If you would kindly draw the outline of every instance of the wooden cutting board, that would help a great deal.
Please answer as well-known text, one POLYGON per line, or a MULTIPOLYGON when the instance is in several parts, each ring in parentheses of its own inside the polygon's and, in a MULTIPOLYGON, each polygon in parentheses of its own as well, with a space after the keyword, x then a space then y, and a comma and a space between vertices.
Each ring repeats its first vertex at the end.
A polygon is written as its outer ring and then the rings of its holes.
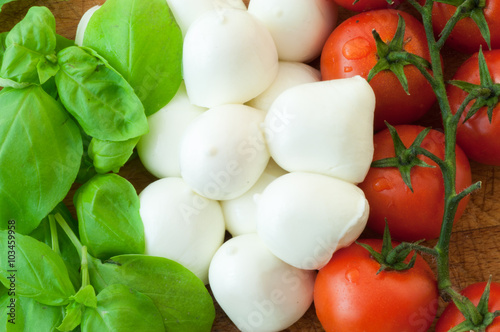
MULTIPOLYGON (((489 166, 471 162, 473 177, 473 181, 480 181, 484 184, 481 190, 473 194, 463 217, 456 223, 450 248, 451 254, 451 274, 453 282, 457 289, 461 289, 471 283, 487 280, 491 274, 493 281, 500 282, 500 167, 489 166)), ((5 5, 0 15, 0 32, 10 30, 26 13, 30 6, 46 6, 53 12, 57 22, 57 33, 74 40, 77 25, 83 13, 93 6, 102 4, 105 0, 20 0, 5 5)), ((119 173, 133 183, 139 192, 156 179, 144 169, 139 160, 135 159, 119 173)), ((286 331, 323 331, 315 315, 313 306, 304 317, 286 331)), ((447 78, 451 78, 456 68, 468 56, 445 49, 443 53, 447 78)), ((217 305, 217 316, 212 331, 238 331, 217 305)), ((439 127, 439 113, 434 108, 420 123, 424 125, 439 127)), ((338 20, 342 20, 354 14, 341 9, 338 20)), ((373 236, 368 232, 364 232, 363 237, 373 236)), ((444 306, 442 302, 440 306, 440 312, 444 306)), ((71 203, 71 196, 66 202, 71 203)), ((429 259, 430 265, 434 263, 429 259)))

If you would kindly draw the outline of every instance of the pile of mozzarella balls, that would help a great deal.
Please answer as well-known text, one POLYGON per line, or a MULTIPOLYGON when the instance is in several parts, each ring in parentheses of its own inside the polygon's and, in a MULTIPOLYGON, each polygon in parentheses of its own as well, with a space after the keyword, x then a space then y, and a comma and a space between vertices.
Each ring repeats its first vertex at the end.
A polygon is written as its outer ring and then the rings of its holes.
POLYGON ((149 118, 150 132, 142 138, 137 147, 140 158, 147 170, 159 179, 145 188, 140 195, 141 211, 146 237, 146 254, 169 258, 186 266, 210 287, 217 302, 241 331, 278 331, 287 328, 299 319, 311 305, 316 271, 328 262, 335 251, 354 242, 364 229, 370 208, 363 193, 356 185, 364 179, 373 157, 373 117, 375 98, 369 83, 359 77, 321 82, 319 71, 306 63, 318 57, 324 43, 336 24, 338 7, 330 0, 252 0, 248 7, 240 0, 166 0, 184 34, 183 63, 183 84, 171 102, 149 118), (224 243, 226 229, 233 237, 224 243))

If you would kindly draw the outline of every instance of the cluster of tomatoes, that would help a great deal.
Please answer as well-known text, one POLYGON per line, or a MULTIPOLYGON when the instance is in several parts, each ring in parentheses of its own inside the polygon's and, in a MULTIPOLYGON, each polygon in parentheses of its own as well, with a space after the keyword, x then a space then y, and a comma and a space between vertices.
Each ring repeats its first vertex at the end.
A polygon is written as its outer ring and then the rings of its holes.
MULTIPOLYGON (((357 243, 336 252, 328 265, 319 271, 315 288, 315 304, 318 317, 326 331, 427 331, 434 321, 438 307, 438 290, 435 276, 426 261, 419 256, 412 268, 402 271, 380 270, 380 266, 368 251, 357 243)), ((370 204, 369 228, 382 234, 387 223, 392 238, 403 241, 431 240, 439 237, 444 210, 444 185, 441 170, 435 162, 425 156, 414 156, 431 167, 411 167, 410 175, 412 188, 405 184, 398 168, 371 168, 364 182, 360 184, 370 204)), ((376 30, 384 42, 390 41, 395 34, 400 16, 404 18, 406 25, 403 44, 404 50, 431 61, 424 27, 420 20, 406 12, 394 9, 402 2, 397 0, 391 6, 384 0, 360 0, 353 4, 351 0, 334 0, 341 6, 357 13, 345 20, 332 32, 323 49, 320 65, 323 79, 336 79, 359 75, 366 78, 379 59, 372 30, 376 30)), ((380 71, 370 82, 376 97, 374 146, 375 145, 374 161, 395 156, 393 138, 385 122, 394 126, 404 147, 409 147, 424 129, 418 122, 430 109, 435 110, 436 97, 430 84, 414 65, 405 65, 404 70, 409 89, 405 91, 396 75, 388 70, 380 71)), ((500 107, 497 100, 492 112, 483 107, 467 121, 463 121, 474 101, 468 104, 457 129, 456 164, 456 191, 460 192, 471 184, 470 160, 500 166, 500 107)), ((456 26, 447 41, 447 47, 463 54, 470 54, 470 58, 459 67, 453 79, 480 85, 478 52, 481 46, 493 83, 500 83, 500 21, 497 17, 500 12, 500 0, 485 0, 483 11, 491 36, 490 51, 473 18, 464 18, 456 26)), ((440 130, 431 129, 419 145, 440 158, 444 158, 445 136, 440 130)), ((432 23, 437 37, 455 11, 455 6, 436 2, 433 8, 432 23)), ((441 316, 436 326, 436 331, 446 331, 464 321, 464 317, 454 305, 450 305, 441 316)), ((448 99, 452 112, 456 113, 468 93, 450 84, 447 88, 448 99)), ((479 301, 486 283, 471 285, 464 292, 476 305, 479 301)), ((492 283, 489 311, 500 310, 500 302, 493 299, 500 296, 500 285, 492 283)), ((380 252, 383 240, 360 240, 380 252)), ((455 220, 459 219, 467 206, 467 196, 459 205, 455 220)), ((486 331, 500 328, 500 319, 495 319, 486 331)), ((495 89, 491 89, 490 107, 495 101, 495 89)))

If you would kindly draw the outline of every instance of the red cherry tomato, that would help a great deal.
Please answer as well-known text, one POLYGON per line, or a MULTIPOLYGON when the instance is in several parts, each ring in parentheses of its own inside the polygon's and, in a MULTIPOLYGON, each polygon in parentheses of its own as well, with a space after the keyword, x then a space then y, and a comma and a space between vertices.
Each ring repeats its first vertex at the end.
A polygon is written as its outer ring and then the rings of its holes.
POLYGON ((360 0, 355 3, 354 4, 354 0, 334 0, 337 4, 349 10, 357 12, 369 11, 372 10, 390 8, 395 8, 401 4, 402 0, 394 0, 392 4, 390 4, 385 0, 360 0))
MULTIPOLYGON (((466 114, 474 102, 471 102, 464 113, 458 126, 457 133, 457 142, 469 158, 485 164, 496 165, 500 165, 500 103, 493 110, 492 122, 490 123, 487 113, 487 107, 483 107, 472 117, 463 123, 466 114)), ((478 53, 476 53, 463 64, 457 71, 453 79, 456 80, 466 81, 475 84, 480 84, 478 57, 478 53)), ((492 80, 497 83, 500 83, 500 50, 484 51, 485 58, 492 80)), ((454 114, 468 94, 457 87, 448 85, 448 94, 452 111, 454 114)))
MULTIPOLYGON (((435 168, 415 166, 411 170, 411 182, 414 192, 409 189, 403 181, 398 168, 370 168, 366 178, 359 186, 363 190, 370 205, 370 214, 367 226, 382 235, 386 218, 392 238, 403 241, 412 241, 437 238, 440 232, 444 210, 444 184, 441 172, 438 166, 428 158, 420 155, 417 157, 435 168)), ((384 130, 374 136, 374 161, 395 156, 393 141, 388 130, 384 130)), ((457 146, 456 151, 457 177, 456 181, 457 193, 471 184, 471 169, 467 158, 463 151, 457 146)), ((445 137, 440 131, 430 130, 421 145, 439 158, 443 158, 445 137)), ((395 127, 404 145, 409 147, 424 127, 413 125, 401 125, 395 127)), ((459 205, 455 218, 455 222, 463 214, 469 198, 467 196, 459 205)))
MULTIPOLYGON (((355 331, 374 332, 423 332, 427 331, 435 317, 438 306, 438 291, 436 281, 432 271, 423 258, 418 256, 414 267, 408 270, 400 271, 382 271, 377 274, 381 264, 374 260, 366 249, 355 243, 336 252, 328 264, 319 271, 315 284, 314 293, 314 301, 317 315, 322 325, 327 332, 351 332, 355 331)), ((360 240, 380 252, 382 245, 382 240, 360 240)))
MULTIPOLYGON (((430 60, 425 33, 422 24, 411 15, 404 12, 390 9, 384 9, 357 14, 346 20, 335 29, 329 37, 323 49, 320 63, 322 79, 326 80, 351 77, 358 75, 367 78, 369 72, 377 62, 377 55, 376 44, 372 34, 372 29, 376 30, 385 42, 393 39, 400 14, 406 22, 404 50, 430 60)), ((378 73, 370 82, 376 97, 375 122, 374 126, 376 131, 385 128, 384 119, 393 125, 411 123, 425 114, 435 101, 435 96, 430 85, 421 73, 413 65, 406 65, 404 70, 409 86, 409 96, 404 90, 395 74, 387 70, 378 73)))
MULTIPOLYGON (((479 46, 483 44, 483 49, 487 49, 487 45, 476 24, 472 18, 464 18, 458 22, 446 42, 450 46, 459 52, 472 53, 479 51, 479 46)), ((490 31, 490 37, 492 49, 500 48, 500 20, 498 19, 500 15, 500 1, 496 0, 486 0, 485 6, 483 12, 490 31)), ((432 15, 433 25, 436 34, 440 34, 446 23, 456 11, 456 7, 444 3, 434 2, 432 15)))
MULTIPOLYGON (((441 315, 436 325, 435 332, 447 332, 452 328, 465 320, 464 316, 462 314, 457 308, 454 303, 450 303, 445 309, 441 315)), ((471 300, 476 305, 478 304, 482 294, 486 285, 486 281, 470 285, 464 289, 461 293, 471 300)), ((490 285, 490 294, 488 306, 488 311, 493 312, 500 309, 500 284, 493 282, 490 285)), ((491 325, 486 328, 486 332, 500 332, 500 317, 496 317, 493 321, 491 325)))

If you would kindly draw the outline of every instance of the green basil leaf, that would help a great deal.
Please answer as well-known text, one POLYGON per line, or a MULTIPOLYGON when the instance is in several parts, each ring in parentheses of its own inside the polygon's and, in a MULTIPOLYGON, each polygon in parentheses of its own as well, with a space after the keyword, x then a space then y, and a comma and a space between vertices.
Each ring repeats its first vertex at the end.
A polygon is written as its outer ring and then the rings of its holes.
POLYGON ((94 257, 106 259, 114 255, 130 253, 144 253, 145 248, 144 227, 139 212, 139 198, 133 185, 125 179, 115 174, 97 175, 90 180, 77 190, 74 200, 79 222, 79 231, 82 244, 87 246, 89 253, 94 257))
POLYGON ((182 78, 181 70, 182 56, 182 34, 165 0, 107 0, 100 9, 93 14, 85 31, 83 46, 91 47, 108 60, 111 65, 129 82, 143 103, 147 116, 151 115, 167 104, 179 88, 182 78))
POLYGON ((119 284, 114 284, 106 288, 99 293, 97 297, 97 309, 86 309, 82 321, 82 331, 87 332, 92 332, 96 331, 103 332, 113 332, 117 331, 124 332, 132 332, 143 331, 154 332, 156 331, 161 332, 165 331, 160 313, 151 299, 147 296, 129 287, 119 284))
POLYGON ((75 290, 69 278, 68 272, 62 258, 49 247, 45 244, 28 236, 18 234, 14 234, 10 231, 0 231, 0 280, 8 289, 13 281, 15 284, 15 295, 29 297, 43 304, 57 306, 67 304, 69 297, 75 294, 75 290), (8 241, 15 241, 13 247, 8 247, 13 243, 8 241), (14 259, 7 261, 8 257, 14 257, 14 259))
POLYGON ((112 257, 110 261, 102 263, 95 259, 89 260, 89 273, 92 285, 99 291, 109 285, 116 284, 123 284, 136 290, 150 297, 162 314, 165 331, 210 331, 215 315, 215 311, 212 298, 202 281, 186 268, 179 264, 166 258, 142 255, 122 255, 120 256, 112 257))
MULTIPOLYGON (((11 316, 15 317, 15 298, 14 298, 8 294, 7 288, 4 287, 3 284, 0 284, 0 307, 4 310, 2 315, 0 315, 0 329, 7 326, 7 321, 10 317, 11 316), (11 300, 12 297, 12 302, 11 300)), ((5 330, 7 329, 3 329, 1 330, 5 330)))
MULTIPOLYGON (((81 285, 81 278, 79 270, 81 265, 81 261, 78 252, 65 232, 57 224, 57 233, 60 252, 60 255, 66 265, 70 278, 75 289, 79 289, 81 285)), ((38 227, 28 235, 50 246, 52 242, 51 232, 48 217, 45 217, 38 227)), ((62 202, 56 206, 56 208, 50 213, 53 214, 59 213, 65 220, 72 229, 75 234, 78 234, 78 230, 77 221, 73 219, 72 215, 66 206, 62 202)))
POLYGON ((72 40, 58 34, 56 34, 56 44, 55 53, 59 53, 62 50, 69 47, 74 46, 75 46, 75 42, 72 40))
POLYGON ((63 308, 61 307, 49 306, 41 304, 31 298, 23 297, 7 297, 8 302, 4 305, 4 301, 1 302, 2 308, 7 307, 7 315, 2 315, 0 318, 0 326, 4 327, 3 331, 10 332, 53 331, 55 331, 62 320, 63 314, 63 308))
POLYGON ((96 308, 97 306, 97 298, 94 289, 92 285, 88 285, 79 290, 75 295, 70 297, 70 304, 66 308, 66 312, 63 320, 60 326, 56 327, 60 331, 72 331, 81 324, 83 314, 87 308, 85 307, 96 308))
POLYGON ((67 331, 73 331, 76 327, 80 325, 85 308, 82 304, 72 301, 66 308, 64 317, 61 324, 57 328, 57 330, 66 332, 67 331))
POLYGON ((97 173, 94 167, 93 162, 88 153, 89 148, 92 138, 84 132, 83 128, 79 126, 82 137, 83 149, 83 153, 79 172, 78 173, 76 181, 77 182, 82 184, 86 182, 96 175, 97 173))
POLYGON ((27 84, 43 84, 58 71, 57 59, 55 55, 56 42, 55 19, 49 9, 45 7, 31 7, 24 19, 19 22, 8 34, 5 41, 5 51, 3 57, 2 65, 0 68, 0 76, 3 80, 0 84, 7 86, 18 88, 27 84))
POLYGON ((129 140, 116 142, 114 141, 105 141, 93 138, 90 144, 88 152, 90 157, 93 161, 93 165, 98 173, 107 173, 111 171, 118 174, 119 169, 127 162, 132 155, 135 147, 141 137, 137 137, 129 140))
POLYGON ((67 195, 77 175, 80 165, 82 153, 82 142, 78 127, 61 106, 39 86, 31 86, 22 90, 7 88, 0 91, 0 103, 2 107, 0 121, 0 229, 7 229, 9 220, 15 220, 17 233, 27 234, 36 228, 44 217, 67 195))
POLYGON ((7 36, 8 32, 3 32, 1 33, 0 34, 0 67, 3 60, 3 55, 5 51, 6 46, 5 45, 5 40, 7 36))
POLYGON ((104 140, 122 141, 143 135, 148 131, 148 125, 143 106, 141 102, 125 79, 108 64, 105 60, 92 50, 74 46, 65 49, 58 53, 60 70, 56 76, 56 82, 61 100, 65 107, 75 118, 88 135, 104 140))
MULTIPOLYGON (((59 99, 57 88, 55 81, 55 76, 51 76, 46 82, 42 84, 42 88, 52 97, 57 100, 58 99, 59 99)), ((75 45, 73 41, 57 34, 56 35, 56 42, 57 40, 56 49, 56 53, 65 48, 75 45)))
POLYGON ((73 296, 70 298, 73 300, 77 303, 84 305, 85 307, 96 308, 97 304, 97 299, 94 288, 92 285, 88 285, 81 289, 73 296))

